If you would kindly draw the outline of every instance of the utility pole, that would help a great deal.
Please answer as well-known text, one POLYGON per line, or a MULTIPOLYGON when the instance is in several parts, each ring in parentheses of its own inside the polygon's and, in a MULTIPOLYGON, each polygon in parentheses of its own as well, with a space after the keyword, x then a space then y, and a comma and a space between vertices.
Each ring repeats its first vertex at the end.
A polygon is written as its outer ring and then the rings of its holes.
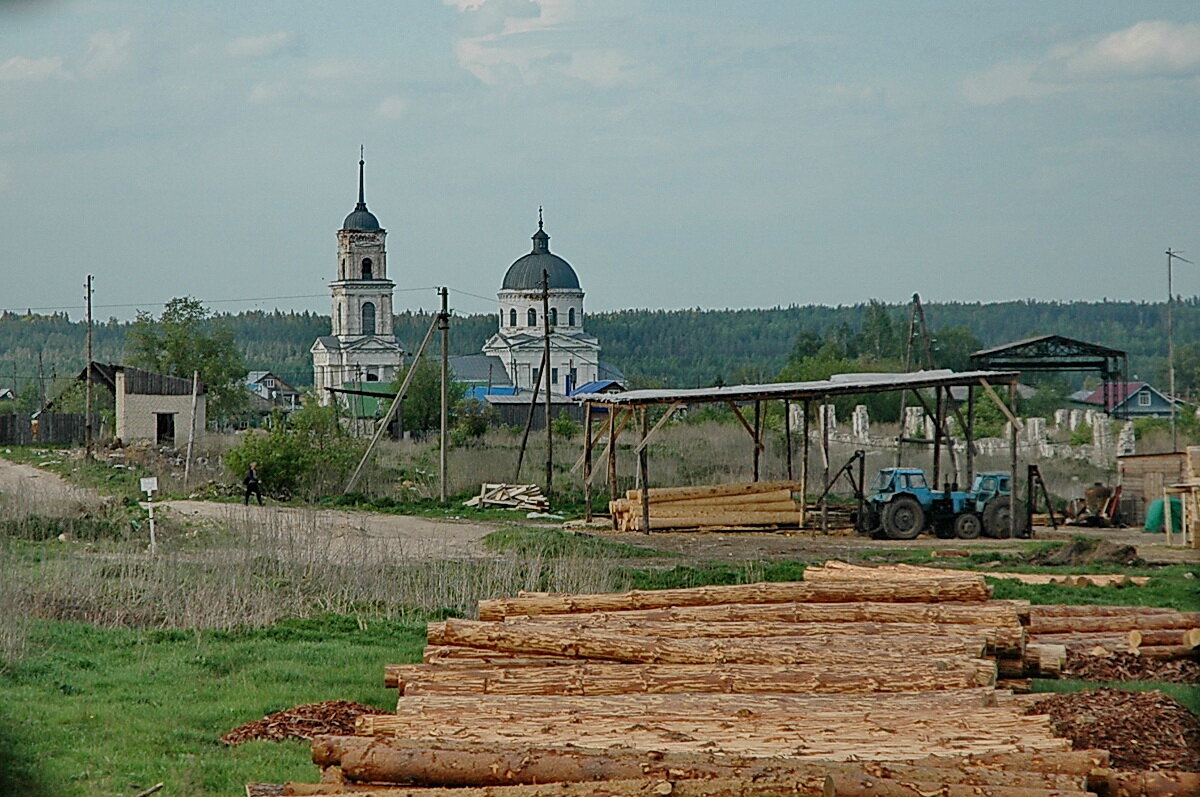
POLYGON ((1177 421, 1177 411, 1175 393, 1175 364, 1173 334, 1173 305, 1174 299, 1172 279, 1172 268, 1174 259, 1190 264, 1193 262, 1180 257, 1180 253, 1169 248, 1165 251, 1168 263, 1168 281, 1167 326, 1168 350, 1168 377, 1169 381, 1168 390, 1170 402, 1170 418, 1172 438, 1172 452, 1178 452, 1177 421))
POLYGON ((440 287, 439 292, 441 300, 438 328, 441 332, 441 384, 440 407, 440 458, 439 467, 440 501, 445 504, 448 500, 447 485, 447 451, 449 380, 448 354, 449 350, 448 335, 449 330, 448 291, 446 287, 440 287))
POLYGON ((45 407, 46 401, 46 397, 45 376, 43 360, 43 354, 40 350, 38 353, 38 368, 39 390, 39 412, 45 407))
POLYGON ((549 314, 548 270, 543 268, 542 289, 544 344, 544 374, 545 394, 546 456, 546 496, 549 501, 553 496, 553 444, 552 421, 552 374, 550 348, 550 336, 551 330, 549 314))
POLYGON ((93 319, 92 315, 93 275, 87 274, 85 288, 86 310, 86 355, 85 378, 85 456, 88 461, 92 461, 94 457, 93 450, 94 443, 92 369, 93 353, 93 319))

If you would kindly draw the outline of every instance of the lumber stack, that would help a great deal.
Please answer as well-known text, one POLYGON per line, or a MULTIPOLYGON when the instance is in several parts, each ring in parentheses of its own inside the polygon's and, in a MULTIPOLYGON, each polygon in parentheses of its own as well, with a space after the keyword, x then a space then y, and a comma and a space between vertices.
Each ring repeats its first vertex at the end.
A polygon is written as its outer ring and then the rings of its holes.
POLYGON ((483 483, 479 495, 471 498, 464 502, 463 506, 486 508, 498 508, 525 511, 535 511, 544 512, 549 509, 549 502, 537 484, 523 484, 519 485, 500 483, 483 483))
MULTIPOLYGON (((802 524, 804 495, 802 483, 794 481, 776 481, 674 488, 653 488, 649 489, 650 530, 716 530, 780 528, 798 528, 802 524)), ((640 490, 629 490, 623 499, 611 501, 609 507, 617 531, 644 531, 640 490)))
POLYGON ((1132 652, 1149 658, 1162 659, 1194 658, 1200 656, 1200 612, 1183 612, 1166 608, 1131 606, 1100 606, 1044 605, 1031 607, 1027 631, 1030 643, 1063 645, 1073 651, 1102 655, 1112 652, 1132 652))
POLYGON ((384 683, 399 692, 395 714, 362 716, 353 735, 316 737, 312 760, 322 769, 321 783, 249 787, 252 795, 372 794, 381 797, 614 797, 618 795, 928 795, 1019 797, 1081 796, 1115 781, 1105 751, 1073 751, 1068 740, 1055 736, 1048 715, 1025 715, 1026 703, 996 685, 997 671, 1045 675, 1061 668, 1061 645, 1026 643, 1032 608, 1023 602, 991 600, 982 576, 961 572, 918 574, 869 567, 846 579, 849 566, 827 562, 812 581, 586 595, 535 593, 479 602, 479 619, 431 623, 423 663, 388 665, 384 683))

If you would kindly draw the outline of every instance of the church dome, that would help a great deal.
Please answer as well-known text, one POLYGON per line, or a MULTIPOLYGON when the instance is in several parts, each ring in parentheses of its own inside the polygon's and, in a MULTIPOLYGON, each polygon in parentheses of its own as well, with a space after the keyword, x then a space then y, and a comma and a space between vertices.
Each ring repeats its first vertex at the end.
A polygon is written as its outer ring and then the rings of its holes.
POLYGON ((549 235, 544 231, 539 213, 539 230, 531 237, 534 242, 532 252, 516 260, 509 268, 505 275, 501 290, 533 291, 542 289, 543 270, 547 273, 549 289, 581 290, 580 283, 574 270, 568 262, 549 251, 549 235))
POLYGON ((366 208, 365 203, 360 203, 345 219, 341 229, 349 231, 377 231, 381 229, 377 217, 366 208))

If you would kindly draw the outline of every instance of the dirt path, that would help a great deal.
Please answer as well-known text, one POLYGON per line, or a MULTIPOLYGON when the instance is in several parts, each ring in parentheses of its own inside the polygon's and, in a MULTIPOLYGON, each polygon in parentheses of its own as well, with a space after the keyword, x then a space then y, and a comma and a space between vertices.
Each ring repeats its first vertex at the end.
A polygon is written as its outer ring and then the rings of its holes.
POLYGON ((267 533, 300 533, 304 536, 317 537, 349 556, 368 551, 405 559, 472 558, 491 555, 479 544, 482 538, 502 525, 347 510, 314 509, 273 505, 257 506, 190 500, 166 501, 159 505, 189 520, 212 521, 223 525, 254 529, 267 533))
POLYGON ((101 500, 100 494, 95 491, 73 485, 57 474, 28 465, 15 463, 0 457, 0 492, 15 510, 36 511, 41 514, 60 515, 86 502, 101 500))

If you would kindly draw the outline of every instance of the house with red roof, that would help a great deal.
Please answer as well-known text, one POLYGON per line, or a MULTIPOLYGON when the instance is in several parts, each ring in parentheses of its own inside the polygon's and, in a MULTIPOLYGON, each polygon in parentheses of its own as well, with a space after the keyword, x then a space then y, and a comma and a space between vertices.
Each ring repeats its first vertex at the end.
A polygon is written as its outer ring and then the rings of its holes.
MULTIPOLYGON (((1170 417, 1172 399, 1145 381, 1129 381, 1127 382, 1110 382, 1084 395, 1082 391, 1072 397, 1076 402, 1105 409, 1108 414, 1118 417, 1131 418, 1147 417, 1164 418, 1170 417)), ((1182 403, 1175 399, 1176 406, 1182 403)))

